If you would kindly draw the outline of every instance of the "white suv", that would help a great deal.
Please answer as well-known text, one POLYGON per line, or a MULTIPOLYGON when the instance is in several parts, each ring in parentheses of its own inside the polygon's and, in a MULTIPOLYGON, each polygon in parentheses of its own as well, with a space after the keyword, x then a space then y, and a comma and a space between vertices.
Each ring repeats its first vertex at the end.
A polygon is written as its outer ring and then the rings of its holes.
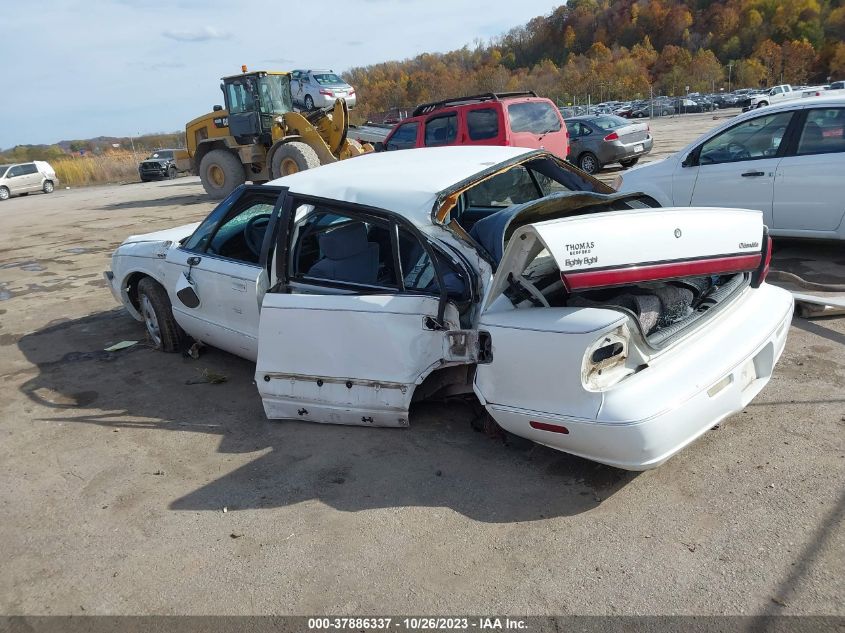
POLYGON ((54 170, 48 163, 41 161, 30 162, 5 165, 0 165, 0 201, 6 200, 12 196, 38 191, 46 193, 52 193, 58 181, 54 170))
POLYGON ((845 97, 815 97, 811 99, 800 99, 748 112, 731 119, 707 133, 677 153, 663 160, 632 169, 616 179, 615 187, 622 192, 643 192, 665 206, 722 206, 760 210, 771 235, 775 236, 845 240, 845 200, 842 195, 840 174, 845 174, 845 97))

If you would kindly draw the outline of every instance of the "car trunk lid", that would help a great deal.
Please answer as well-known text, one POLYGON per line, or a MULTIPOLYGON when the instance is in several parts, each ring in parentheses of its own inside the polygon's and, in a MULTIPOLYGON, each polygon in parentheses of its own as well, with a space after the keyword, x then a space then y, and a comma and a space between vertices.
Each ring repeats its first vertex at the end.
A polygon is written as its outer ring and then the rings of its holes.
POLYGON ((698 208, 663 208, 597 212, 523 224, 513 231, 484 302, 483 313, 522 307, 571 307, 608 308, 627 313, 633 317, 647 342, 656 348, 667 346, 709 309, 732 301, 750 281, 756 285, 762 280, 768 256, 768 243, 760 212, 734 209, 698 208))
POLYGON ((629 144, 643 141, 647 138, 649 129, 646 123, 634 123, 616 129, 614 130, 618 137, 618 140, 625 144, 629 144))

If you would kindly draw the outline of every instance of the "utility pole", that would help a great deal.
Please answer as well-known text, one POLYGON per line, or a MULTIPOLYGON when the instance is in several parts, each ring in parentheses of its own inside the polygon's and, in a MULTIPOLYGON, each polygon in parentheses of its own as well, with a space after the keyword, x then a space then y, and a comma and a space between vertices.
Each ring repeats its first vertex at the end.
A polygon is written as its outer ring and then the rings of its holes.
POLYGON ((653 85, 650 85, 650 103, 649 101, 650 109, 650 119, 654 119, 654 105, 653 100, 654 102, 653 93, 653 85))
POLYGON ((728 63, 729 76, 728 81, 728 92, 731 92, 731 74, 733 62, 732 61, 728 63))

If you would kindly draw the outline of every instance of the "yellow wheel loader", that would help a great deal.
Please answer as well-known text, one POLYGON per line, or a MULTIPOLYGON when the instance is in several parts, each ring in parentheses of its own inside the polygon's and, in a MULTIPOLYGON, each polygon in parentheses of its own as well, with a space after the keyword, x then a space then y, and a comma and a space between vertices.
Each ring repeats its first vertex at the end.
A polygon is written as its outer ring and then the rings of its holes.
POLYGON ((289 76, 288 72, 248 71, 242 66, 242 74, 222 78, 225 107, 216 105, 211 113, 199 117, 186 124, 186 151, 177 156, 177 168, 198 174, 206 191, 212 198, 221 199, 246 181, 260 183, 282 176, 373 151, 373 147, 348 138, 348 109, 344 99, 337 99, 332 107, 306 112, 293 111, 289 76))

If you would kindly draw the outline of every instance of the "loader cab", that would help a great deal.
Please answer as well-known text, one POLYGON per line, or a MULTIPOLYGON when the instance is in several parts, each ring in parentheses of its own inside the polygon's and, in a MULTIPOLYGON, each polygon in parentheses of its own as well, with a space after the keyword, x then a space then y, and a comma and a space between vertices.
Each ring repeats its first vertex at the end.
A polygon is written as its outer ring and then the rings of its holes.
POLYGON ((292 110, 290 79, 289 73, 281 73, 258 71, 223 78, 221 86, 228 115, 228 124, 230 132, 239 144, 261 143, 268 147, 272 142, 271 132, 274 118, 292 110))

